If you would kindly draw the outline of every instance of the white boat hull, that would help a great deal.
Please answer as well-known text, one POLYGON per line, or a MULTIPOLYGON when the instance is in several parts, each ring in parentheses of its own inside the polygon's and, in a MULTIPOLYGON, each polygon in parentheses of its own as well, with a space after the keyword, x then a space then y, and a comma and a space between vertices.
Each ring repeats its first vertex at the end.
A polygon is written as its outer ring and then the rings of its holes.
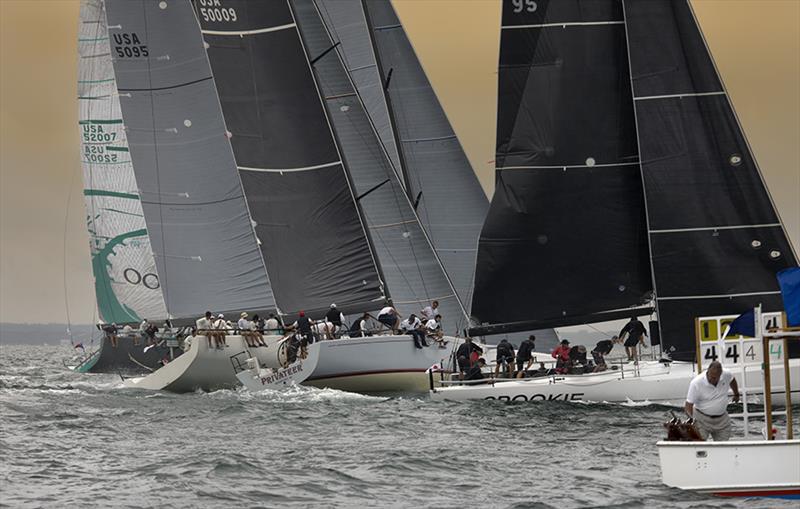
POLYGON ((429 379, 426 371, 435 364, 447 368, 453 351, 462 340, 458 338, 449 337, 444 339, 449 341, 445 348, 440 348, 434 343, 428 347, 420 349, 416 348, 410 335, 383 335, 363 338, 347 338, 319 342, 320 349, 319 360, 316 368, 304 384, 321 388, 330 388, 347 391, 366 393, 397 392, 426 392, 429 387, 429 379))
MULTIPOLYGON (((431 398, 437 400, 469 400, 482 399, 512 401, 583 401, 616 403, 623 402, 647 402, 683 406, 690 380, 695 376, 695 364, 686 362, 674 362, 666 364, 655 361, 647 361, 640 364, 638 377, 628 366, 621 371, 606 371, 601 373, 577 375, 561 375, 473 385, 456 385, 431 389, 431 398)), ((747 377, 748 387, 758 386, 761 372, 749 371, 747 377)), ((773 403, 780 406, 785 402, 782 390, 773 390, 773 403)), ((800 360, 792 360, 791 375, 800 378, 800 360)), ((773 369, 773 379, 783 381, 783 367, 773 369)), ((752 392, 748 394, 748 399, 761 400, 761 392, 752 392)), ((794 388, 793 393, 796 402, 799 388, 794 388)))
POLYGON ((312 373, 318 364, 320 348, 318 344, 313 344, 308 347, 306 359, 299 358, 288 366, 275 369, 253 366, 236 374, 237 378, 242 385, 249 390, 255 392, 266 390, 274 390, 299 384, 306 380, 312 373))
POLYGON ((800 498, 800 440, 751 441, 705 442, 684 442, 662 441, 657 443, 663 481, 668 486, 701 493, 725 496, 740 496, 744 497, 763 496, 800 498))
POLYGON ((235 374, 234 366, 236 362, 243 363, 247 358, 256 357, 262 364, 266 362, 270 355, 267 348, 259 348, 247 347, 246 341, 240 335, 226 336, 227 347, 218 349, 208 347, 208 342, 205 336, 195 336, 191 338, 192 344, 188 350, 168 364, 144 377, 127 379, 124 383, 125 387, 152 390, 163 390, 180 393, 201 390, 209 391, 226 388, 234 388, 240 383, 235 374))

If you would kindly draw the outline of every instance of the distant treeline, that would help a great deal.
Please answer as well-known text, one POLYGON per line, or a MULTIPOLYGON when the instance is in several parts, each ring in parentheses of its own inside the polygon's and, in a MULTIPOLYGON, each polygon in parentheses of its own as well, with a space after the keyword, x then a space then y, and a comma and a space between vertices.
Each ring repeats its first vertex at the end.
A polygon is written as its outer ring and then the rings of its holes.
MULTIPOLYGON (((57 345, 61 340, 68 339, 67 324, 31 324, 9 323, 0 323, 0 344, 50 344, 57 345)), ((79 325, 72 325, 70 328, 73 337, 76 342, 81 341, 87 342, 93 336, 98 338, 99 332, 94 325, 81 324, 79 325)))

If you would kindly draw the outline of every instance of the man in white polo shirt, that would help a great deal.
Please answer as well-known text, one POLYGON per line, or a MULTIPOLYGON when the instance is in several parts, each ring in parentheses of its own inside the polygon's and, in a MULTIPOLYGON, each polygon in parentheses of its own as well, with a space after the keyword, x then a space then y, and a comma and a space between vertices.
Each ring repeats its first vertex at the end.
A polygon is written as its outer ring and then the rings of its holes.
POLYGON ((706 372, 698 375, 691 381, 686 399, 685 408, 686 413, 695 420, 696 426, 701 436, 705 440, 710 434, 714 441, 726 441, 730 439, 731 431, 731 422, 727 410, 729 389, 733 391, 733 403, 739 402, 739 392, 737 382, 730 371, 724 370, 720 362, 714 361, 709 366, 706 372))

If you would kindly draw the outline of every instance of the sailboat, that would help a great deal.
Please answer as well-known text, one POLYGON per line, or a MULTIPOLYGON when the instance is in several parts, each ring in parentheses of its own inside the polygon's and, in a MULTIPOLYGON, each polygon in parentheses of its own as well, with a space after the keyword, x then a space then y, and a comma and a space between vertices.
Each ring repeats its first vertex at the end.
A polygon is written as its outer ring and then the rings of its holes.
POLYGON ((491 387, 457 386, 433 390, 432 397, 454 399, 508 398, 547 399, 556 394, 582 393, 578 399, 682 401, 694 370, 688 360, 695 359, 694 318, 701 315, 735 315, 760 303, 770 312, 782 308, 775 273, 798 263, 712 60, 688 1, 577 0, 568 2, 503 2, 499 79, 496 189, 479 245, 473 314, 482 325, 469 330, 475 335, 537 327, 553 327, 592 323, 657 313, 658 319, 651 328, 651 340, 660 343, 673 362, 638 364, 635 379, 623 372, 496 383, 491 387))
MULTIPOLYGON (((229 315, 238 310, 276 311, 289 322, 302 311, 321 314, 333 301, 345 313, 378 309, 389 301, 405 315, 418 311, 420 304, 441 296, 448 332, 466 324, 467 314, 414 210, 373 129, 362 142, 345 129, 348 121, 372 128, 360 98, 335 110, 321 77, 308 50, 311 38, 327 33, 313 4, 226 2, 225 15, 202 4, 104 1, 115 59, 113 67, 133 167, 168 315, 176 323, 188 322, 206 308, 229 315), (369 180, 386 177, 378 188, 369 180), (369 160, 358 151, 378 153, 369 160), (377 199, 383 193, 388 206, 381 206, 377 199), (337 119, 333 111, 352 115, 337 119), (425 289, 424 300, 414 285, 425 289), (305 15, 302 25, 294 18, 305 15)), ((426 386, 424 370, 449 359, 449 349, 415 349, 410 336, 380 336, 321 342, 319 360, 310 380, 324 386, 371 391, 421 389, 426 386)), ((269 338, 270 349, 248 349, 239 336, 227 339, 231 350, 220 352, 195 339, 186 357, 128 385, 178 391, 235 385, 233 365, 243 356, 277 369, 281 338, 269 338)), ((324 72, 346 77, 338 57, 324 72)))

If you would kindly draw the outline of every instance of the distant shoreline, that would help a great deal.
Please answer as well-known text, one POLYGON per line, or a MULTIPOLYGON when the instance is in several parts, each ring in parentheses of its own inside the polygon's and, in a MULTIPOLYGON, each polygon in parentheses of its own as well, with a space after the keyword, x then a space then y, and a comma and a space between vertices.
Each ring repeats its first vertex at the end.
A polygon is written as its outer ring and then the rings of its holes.
MULTIPOLYGON (((70 339, 67 330, 67 324, 51 323, 38 324, 26 323, 5 323, 0 323, 0 345, 24 344, 37 345, 51 344, 58 345, 61 341, 70 339)), ((100 336, 96 326, 89 324, 73 324, 68 327, 75 342, 83 341, 100 336)))

